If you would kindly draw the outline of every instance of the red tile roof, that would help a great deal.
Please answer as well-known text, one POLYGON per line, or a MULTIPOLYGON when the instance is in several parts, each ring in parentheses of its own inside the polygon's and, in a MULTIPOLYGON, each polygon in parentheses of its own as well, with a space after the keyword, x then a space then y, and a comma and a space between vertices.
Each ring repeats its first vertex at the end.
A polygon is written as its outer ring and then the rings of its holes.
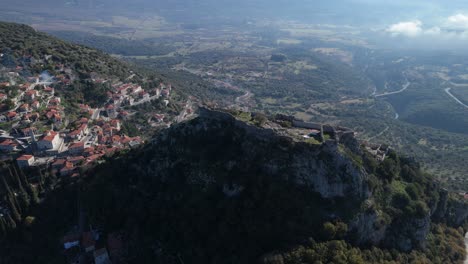
POLYGON ((30 155, 23 155, 16 160, 24 161, 27 161, 31 159, 32 158, 34 158, 34 156, 30 155))
POLYGON ((68 148, 71 149, 84 148, 84 142, 78 142, 73 144, 68 148))
POLYGON ((45 141, 49 141, 49 142, 53 141, 55 137, 57 134, 57 132, 53 131, 48 131, 50 132, 46 133, 46 136, 41 140, 45 141))

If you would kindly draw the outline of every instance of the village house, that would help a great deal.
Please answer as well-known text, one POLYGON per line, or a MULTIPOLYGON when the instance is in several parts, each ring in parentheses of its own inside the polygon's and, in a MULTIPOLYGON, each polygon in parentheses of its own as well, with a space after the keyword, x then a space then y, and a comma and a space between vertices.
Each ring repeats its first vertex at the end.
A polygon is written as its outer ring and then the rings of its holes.
POLYGON ((82 124, 79 128, 73 131, 68 134, 68 138, 74 140, 80 140, 86 135, 89 133, 88 125, 86 124, 82 124))
POLYGON ((159 123, 164 121, 164 117, 166 117, 162 114, 157 114, 153 115, 153 120, 159 123))
POLYGON ((108 117, 110 118, 114 118, 116 117, 116 113, 115 106, 111 104, 112 105, 108 105, 106 108, 106 112, 108 117))
POLYGON ((24 113, 30 111, 30 107, 29 104, 25 103, 26 104, 22 104, 18 109, 20 112, 24 113))
POLYGON ((69 154, 72 155, 82 154, 84 151, 84 142, 79 142, 72 144, 68 149, 69 154))
POLYGON ((147 100, 150 99, 150 96, 148 92, 142 91, 139 93, 139 98, 143 100, 147 100))
POLYGON ((74 157, 69 157, 67 160, 67 162, 69 162, 73 164, 75 166, 79 165, 80 164, 84 161, 85 161, 85 158, 82 156, 76 156, 74 157))
POLYGON ((138 85, 133 85, 132 88, 132 92, 135 94, 139 93, 143 91, 142 87, 138 85))
POLYGON ((82 113, 88 113, 91 109, 89 105, 81 104, 79 106, 81 114, 82 113))
POLYGON ((128 117, 129 115, 130 114, 126 111, 120 111, 118 115, 119 118, 124 119, 128 117))
POLYGON ((170 91, 167 89, 165 89, 161 91, 161 95, 165 98, 168 98, 170 95, 170 91))
POLYGON ((33 164, 35 160, 34 156, 30 155, 22 155, 17 159, 17 163, 20 168, 25 168, 29 167, 33 164))
POLYGON ((53 97, 53 98, 49 100, 48 105, 51 106, 59 106, 61 102, 61 101, 60 97, 53 97))
POLYGON ((64 159, 58 159, 56 160, 52 163, 51 167, 53 170, 57 170, 57 171, 61 169, 65 166, 66 160, 64 159))
POLYGON ((43 90, 46 95, 53 96, 55 91, 54 88, 50 87, 45 87, 44 90, 43 90))
POLYGON ((6 139, 0 143, 0 149, 1 151, 10 152, 15 151, 19 145, 19 144, 14 141, 10 139, 6 139))
POLYGON ((121 123, 120 120, 116 119, 114 119, 110 121, 110 125, 118 131, 120 131, 121 127, 121 123))
POLYGON ((88 147, 84 149, 83 154, 86 157, 92 156, 94 154, 95 150, 95 148, 93 147, 88 147))
POLYGON ((32 88, 31 84, 27 83, 24 84, 19 87, 19 90, 23 91, 24 92, 25 92, 32 89, 33 87, 32 88))
POLYGON ((45 115, 48 120, 49 118, 49 120, 53 118, 55 114, 59 113, 58 112, 56 109, 52 109, 48 111, 47 111, 45 115))
POLYGON ((25 100, 31 101, 31 102, 38 96, 38 92, 35 90, 28 90, 25 94, 25 100))
POLYGON ((156 88, 151 91, 149 92, 153 95, 154 95, 159 98, 161 95, 161 89, 157 88, 156 88))
POLYGON ((74 165, 73 164, 73 163, 67 161, 62 169, 60 169, 60 176, 68 176, 72 174, 73 174, 73 173, 75 169, 74 165))
POLYGON ((62 123, 62 119, 61 115, 57 113, 58 114, 54 114, 52 120, 56 125, 61 125, 62 123))
POLYGON ((90 156, 89 155, 86 159, 86 161, 85 165, 88 165, 93 163, 101 157, 102 157, 103 154, 94 154, 90 156))
POLYGON ((40 102, 36 100, 31 103, 31 107, 36 110, 39 109, 40 105, 40 102))
POLYGON ((20 119, 20 117, 16 114, 18 113, 11 111, 13 112, 8 112, 7 115, 6 115, 9 121, 16 121, 20 119))
POLYGON ((120 94, 113 94, 112 97, 112 102, 115 104, 119 104, 123 102, 126 97, 120 94))
POLYGON ((27 113, 26 115, 25 113, 22 117, 22 120, 27 123, 30 123, 31 121, 31 114, 27 113))
POLYGON ((89 121, 88 118, 82 117, 83 118, 79 118, 81 119, 77 121, 77 123, 82 125, 83 124, 88 124, 89 121))
POLYGON ((38 149, 41 150, 48 150, 57 149, 59 146, 60 142, 60 138, 58 133, 54 131, 49 131, 45 133, 43 138, 39 141, 37 143, 38 149))

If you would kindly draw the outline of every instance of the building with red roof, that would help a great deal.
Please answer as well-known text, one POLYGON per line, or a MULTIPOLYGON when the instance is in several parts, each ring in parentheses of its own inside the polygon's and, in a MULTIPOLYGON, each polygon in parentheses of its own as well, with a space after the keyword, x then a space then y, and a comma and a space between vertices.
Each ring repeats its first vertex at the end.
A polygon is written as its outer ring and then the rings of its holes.
POLYGON ((46 132, 41 140, 37 142, 38 149, 41 150, 48 150, 57 149, 59 146, 60 142, 60 138, 58 133, 54 131, 51 130, 51 131, 46 132))
POLYGON ((19 144, 10 139, 3 140, 5 141, 0 142, 0 150, 8 152, 15 151, 17 149, 18 145, 19 144))
POLYGON ((22 155, 17 159, 17 163, 19 167, 24 168, 29 167, 34 163, 35 159, 33 155, 22 155))

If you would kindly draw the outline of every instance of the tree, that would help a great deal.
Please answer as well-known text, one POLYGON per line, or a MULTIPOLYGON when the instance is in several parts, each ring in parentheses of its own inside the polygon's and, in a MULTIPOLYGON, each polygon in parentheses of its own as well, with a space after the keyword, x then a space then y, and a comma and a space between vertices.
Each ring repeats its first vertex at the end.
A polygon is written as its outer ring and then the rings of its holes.
POLYGON ((333 239, 335 237, 336 233, 336 228, 334 224, 330 222, 327 222, 323 224, 323 231, 322 231, 324 239, 329 240, 333 239))

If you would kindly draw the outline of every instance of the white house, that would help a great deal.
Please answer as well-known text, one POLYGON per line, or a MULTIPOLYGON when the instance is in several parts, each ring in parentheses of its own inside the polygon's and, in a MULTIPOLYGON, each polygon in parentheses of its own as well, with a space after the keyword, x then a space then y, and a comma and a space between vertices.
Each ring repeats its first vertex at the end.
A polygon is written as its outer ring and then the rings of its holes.
POLYGON ((19 167, 24 168, 29 167, 33 164, 35 160, 34 156, 30 155, 22 155, 17 159, 17 163, 19 167))
POLYGON ((40 150, 46 150, 57 149, 59 146, 60 142, 60 138, 58 133, 54 131, 50 131, 45 134, 45 135, 41 140, 37 142, 38 148, 40 150))

